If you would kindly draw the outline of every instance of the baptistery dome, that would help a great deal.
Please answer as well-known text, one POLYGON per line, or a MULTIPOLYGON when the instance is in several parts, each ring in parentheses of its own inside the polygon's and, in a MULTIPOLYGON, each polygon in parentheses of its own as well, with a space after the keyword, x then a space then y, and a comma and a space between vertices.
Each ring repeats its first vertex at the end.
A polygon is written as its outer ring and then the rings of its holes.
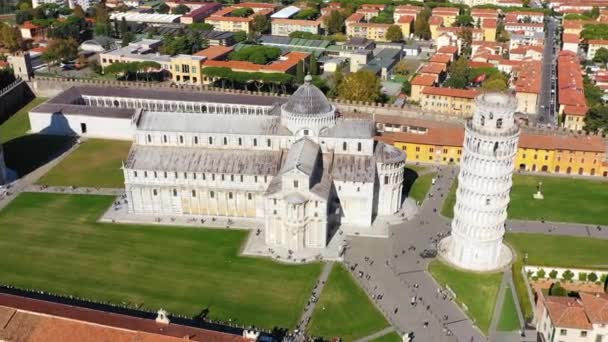
POLYGON ((312 77, 307 75, 303 84, 292 94, 287 102, 281 106, 281 123, 285 126, 294 134, 313 135, 318 136, 321 129, 328 128, 335 125, 335 109, 328 100, 321 90, 312 84, 312 77))

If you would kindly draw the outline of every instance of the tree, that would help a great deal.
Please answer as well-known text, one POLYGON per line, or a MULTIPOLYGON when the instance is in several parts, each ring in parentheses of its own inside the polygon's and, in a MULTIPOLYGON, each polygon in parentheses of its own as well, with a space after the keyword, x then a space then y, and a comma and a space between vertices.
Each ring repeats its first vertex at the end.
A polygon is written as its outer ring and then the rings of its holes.
POLYGON ((555 282, 550 288, 549 291, 549 295, 554 296, 567 296, 567 290, 563 288, 559 282, 555 282))
POLYGON ((587 280, 587 273, 583 272, 579 272, 578 276, 578 280, 583 282, 587 280))
POLYGON ((242 42, 247 40, 247 33, 244 31, 236 31, 235 33, 234 31, 233 37, 236 43, 242 42))
POLYGON ((179 5, 174 8, 173 7, 172 13, 174 14, 183 15, 189 12, 190 12, 190 8, 187 6, 183 4, 179 4, 179 5))
POLYGON ((122 21, 121 19, 119 30, 121 39, 122 38, 124 38, 124 36, 129 32, 129 28, 125 17, 122 17, 122 21))
POLYGON ((601 47, 596 52, 593 58, 593 61, 596 62, 602 63, 605 67, 608 62, 608 49, 601 47))
POLYGON ((472 16, 468 15, 464 14, 466 15, 461 15, 457 16, 454 22, 454 24, 453 26, 465 27, 469 27, 473 26, 474 20, 472 16))
POLYGON ((303 62, 301 61, 297 63, 296 69, 296 73, 295 82, 298 84, 303 84, 304 82, 305 75, 303 62))
POLYGON ((75 6, 74 4, 73 15, 75 16, 83 19, 87 16, 86 15, 84 11, 80 5, 76 4, 75 6))
POLYGON ((598 279, 598 277, 596 273, 594 272, 592 272, 588 274, 587 279, 592 282, 596 282, 598 279))
POLYGON ((317 9, 311 8, 310 8, 302 10, 292 17, 295 19, 304 20, 311 20, 315 18, 319 15, 319 11, 317 9))
POLYGON ((15 52, 21 48, 22 38, 19 30, 4 23, 0 22, 0 46, 2 46, 11 52, 15 52))
POLYGON ((345 77, 338 87, 338 94, 340 98, 353 101, 376 102, 381 96, 381 87, 380 80, 373 72, 366 70, 360 70, 345 77))
POLYGON ((166 3, 162 2, 157 8, 156 11, 161 14, 166 14, 170 12, 170 8, 166 3))
POLYGON ((557 277, 558 272, 556 270, 552 270, 549 274, 549 277, 552 279, 556 279, 557 277))
POLYGON ((444 86, 453 88, 462 89, 466 88, 470 81, 470 68, 468 65, 468 61, 466 57, 461 57, 450 65, 448 72, 449 76, 448 80, 444 84, 444 86))
POLYGON ((256 34, 261 34, 265 32, 269 29, 270 25, 270 23, 268 17, 264 15, 260 14, 256 14, 253 18, 251 25, 252 31, 256 34))
POLYGON ((500 92, 508 90, 508 85, 506 81, 502 79, 498 78, 494 78, 496 79, 492 79, 484 81, 481 88, 489 92, 493 91, 500 92))
POLYGON ((414 25, 414 31, 415 35, 422 39, 427 40, 431 38, 431 33, 429 24, 428 20, 431 15, 431 10, 428 8, 424 8, 417 16, 414 25))
POLYGON ((396 25, 392 25, 387 29, 385 39, 391 42, 398 42, 402 40, 403 40, 403 35, 400 27, 396 25))
POLYGON ((239 8, 235 10, 230 13, 230 16, 237 17, 248 17, 254 13, 253 9, 252 9, 248 7, 242 7, 244 8, 239 8))
POLYGON ((210 31, 214 30, 214 26, 211 24, 200 22, 199 23, 195 23, 188 25, 188 28, 191 30, 210 31))
POLYGON ((596 105, 591 108, 588 112, 584 119, 585 121, 585 125, 584 129, 589 132, 608 131, 608 106, 602 105, 596 105))
POLYGON ((43 60, 49 64, 49 65, 54 64, 61 60, 70 60, 76 57, 78 52, 78 45, 77 41, 73 38, 66 39, 54 39, 50 40, 46 51, 42 55, 43 60))
POLYGON ((313 75, 313 76, 318 74, 318 63, 316 58, 314 54, 311 54, 309 61, 309 70, 308 70, 311 75, 313 75))
POLYGON ((135 40, 135 38, 134 34, 130 32, 127 32, 122 36, 121 45, 123 47, 130 45, 128 44, 135 40))
POLYGON ((545 270, 541 268, 542 269, 540 269, 536 272, 536 276, 540 279, 544 279, 546 275, 546 274, 545 270))
POLYGON ((228 57, 231 60, 244 61, 248 61, 257 64, 266 64, 270 61, 273 61, 279 58, 281 54, 281 49, 274 47, 263 46, 257 45, 251 46, 246 46, 242 48, 237 51, 230 53, 228 57))
POLYGON ((472 32, 470 28, 467 27, 462 29, 461 29, 457 36, 463 41, 462 48, 462 54, 468 57, 471 53, 471 49, 473 37, 472 32))
POLYGON ((327 27, 327 31, 329 34, 333 34, 341 32, 345 21, 345 17, 342 12, 337 10, 332 10, 329 15, 323 18, 324 25, 327 27))
POLYGON ((562 279, 566 281, 569 281, 573 279, 574 275, 573 271, 567 270, 562 273, 562 279))
POLYGON ((405 80, 402 84, 401 91, 402 92, 408 95, 411 95, 411 84, 409 80, 405 80))
POLYGON ((411 70, 411 67, 407 60, 401 60, 394 66, 393 71, 394 74, 405 76, 409 75, 411 70))

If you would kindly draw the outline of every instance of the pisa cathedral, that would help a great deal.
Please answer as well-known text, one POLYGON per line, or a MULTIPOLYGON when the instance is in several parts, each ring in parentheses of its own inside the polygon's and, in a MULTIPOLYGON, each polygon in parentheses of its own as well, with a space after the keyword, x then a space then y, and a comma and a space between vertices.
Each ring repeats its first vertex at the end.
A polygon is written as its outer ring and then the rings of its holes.
POLYGON ((132 139, 133 145, 123 167, 129 212, 136 215, 161 216, 222 217, 256 219, 264 223, 266 245, 284 247, 296 251, 308 248, 324 248, 338 225, 347 225, 371 228, 375 217, 397 213, 402 206, 405 156, 404 152, 389 145, 374 140, 375 128, 373 121, 339 117, 335 108, 309 78, 292 96, 285 98, 204 92, 185 92, 131 89, 112 89, 88 87, 71 88, 30 112, 31 130, 57 134, 68 134, 107 138, 132 139))

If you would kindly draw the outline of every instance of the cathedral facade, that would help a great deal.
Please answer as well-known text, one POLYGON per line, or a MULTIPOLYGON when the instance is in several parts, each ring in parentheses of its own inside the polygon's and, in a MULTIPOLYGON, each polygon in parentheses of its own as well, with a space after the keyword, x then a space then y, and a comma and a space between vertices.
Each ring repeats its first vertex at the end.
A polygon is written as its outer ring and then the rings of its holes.
POLYGON ((339 225, 371 226, 375 216, 395 214, 402 207, 405 152, 383 143, 374 141, 375 130, 373 121, 338 117, 334 107, 307 76, 306 82, 286 102, 261 110, 206 113, 141 110, 132 120, 135 126, 134 143, 124 166, 125 187, 130 212, 134 214, 209 217, 257 218, 264 222, 266 244, 296 250, 307 248, 325 248, 334 228, 339 225))

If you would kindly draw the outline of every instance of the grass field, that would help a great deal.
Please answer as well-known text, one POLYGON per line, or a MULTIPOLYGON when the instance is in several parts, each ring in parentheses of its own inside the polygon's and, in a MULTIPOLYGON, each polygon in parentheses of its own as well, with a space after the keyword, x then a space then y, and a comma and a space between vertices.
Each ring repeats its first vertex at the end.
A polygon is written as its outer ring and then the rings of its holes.
POLYGON ((608 248, 608 240, 554 235, 519 233, 507 233, 504 240, 511 246, 517 255, 512 267, 514 280, 519 303, 526 319, 531 318, 533 314, 524 277, 521 270, 524 265, 523 256, 528 253, 527 264, 572 268, 608 268, 608 261, 605 256, 605 252, 608 248))
POLYGON ((508 213, 510 218, 533 220, 539 220, 543 219, 551 221, 572 222, 600 225, 608 225, 608 182, 557 177, 519 175, 513 175, 514 183, 511 193, 511 200, 508 213), (536 191, 539 180, 542 184, 543 200, 536 200, 531 197, 536 191))
POLYGON ((98 196, 26 193, 19 196, 0 213, 0 278, 3 283, 19 287, 118 303, 126 302, 153 310, 164 308, 170 312, 193 316, 205 309, 209 309, 209 317, 263 327, 294 327, 297 322, 322 267, 319 263, 297 266, 279 264, 267 259, 243 257, 237 255, 247 235, 246 231, 182 228, 171 227, 100 224, 95 222, 99 215, 112 204, 114 197, 98 196))
POLYGON ((417 173, 420 173, 428 169, 430 167, 426 165, 424 165, 406 164, 404 168, 409 169, 417 173))
MULTIPOLYGON (((519 175, 514 175, 508 214, 509 219, 538 220, 544 219, 549 221, 582 223, 598 225, 608 225, 608 186, 608 182, 558 177, 519 175), (541 181, 544 196, 544 200, 536 200, 531 197, 535 193, 539 181, 541 181)), ((456 181, 450 190, 441 212, 446 217, 453 217, 453 206, 456 200, 455 194, 457 183, 456 181)))
POLYGON ((73 152, 39 180, 38 184, 57 186, 73 186, 119 188, 124 187, 124 182, 123 173, 121 169, 121 164, 126 158, 132 142, 128 141, 108 140, 102 140, 92 139, 84 142, 73 152))
POLYGON ((392 332, 376 339, 372 340, 372 342, 402 342, 403 340, 401 336, 396 332, 392 332))
POLYGON ((518 317, 514 299, 510 288, 506 288, 503 305, 501 311, 500 317, 498 323, 497 330, 502 331, 514 331, 520 329, 521 325, 518 317))
POLYGON ((446 283, 456 294, 456 300, 467 307, 465 311, 483 333, 487 334, 491 321, 502 277, 502 273, 475 273, 458 270, 447 265, 439 261, 435 260, 429 264, 429 271, 438 283, 445 287, 446 283))
POLYGON ((422 202, 426 196, 426 195, 432 184, 432 179, 438 175, 434 172, 431 172, 418 177, 413 184, 409 191, 408 196, 414 199, 414 200, 422 202))
POLYGON ((441 211, 441 215, 445 216, 446 217, 451 218, 455 215, 453 209, 456 202, 456 192, 458 184, 458 180, 456 179, 455 179, 451 186, 449 191, 443 204, 441 211))
POLYGON ((37 106, 47 100, 46 98, 36 98, 26 105, 0 126, 0 142, 3 143, 24 135, 30 130, 30 126, 28 114, 31 109, 37 106))
POLYGON ((315 336, 321 336, 328 340, 334 337, 340 337, 345 341, 352 341, 369 335, 386 328, 389 324, 384 317, 377 309, 367 296, 363 289, 358 286, 352 276, 345 267, 337 263, 333 268, 317 304, 308 328, 308 334, 315 336))

